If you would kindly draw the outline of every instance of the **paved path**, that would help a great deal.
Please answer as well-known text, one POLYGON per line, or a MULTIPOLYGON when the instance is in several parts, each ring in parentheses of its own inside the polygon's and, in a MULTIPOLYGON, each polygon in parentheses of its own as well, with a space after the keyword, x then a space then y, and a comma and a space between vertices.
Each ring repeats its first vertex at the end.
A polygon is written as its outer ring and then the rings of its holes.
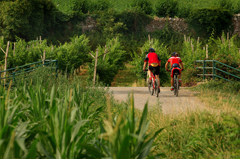
POLYGON ((174 113, 179 112, 184 112, 187 110, 193 110, 198 108, 202 109, 203 105, 198 98, 193 95, 197 92, 193 92, 181 87, 181 90, 179 90, 179 95, 178 97, 174 96, 172 91, 170 91, 170 87, 161 87, 161 92, 159 97, 154 96, 150 95, 150 94, 147 87, 109 87, 109 91, 113 92, 114 96, 115 99, 120 102, 122 101, 126 101, 128 98, 128 94, 132 92, 133 91, 134 92, 134 96, 135 108, 142 110, 147 100, 149 101, 149 106, 150 108, 154 106, 161 107, 164 114, 174 113))

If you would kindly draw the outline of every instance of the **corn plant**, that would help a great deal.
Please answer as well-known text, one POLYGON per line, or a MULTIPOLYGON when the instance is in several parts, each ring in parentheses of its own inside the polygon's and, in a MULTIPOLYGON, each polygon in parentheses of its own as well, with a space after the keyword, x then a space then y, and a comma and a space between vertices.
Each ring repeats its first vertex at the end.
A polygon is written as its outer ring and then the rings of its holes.
POLYGON ((162 128, 158 130, 153 134, 148 134, 147 132, 149 124, 149 120, 147 118, 148 110, 148 106, 146 103, 139 123, 136 120, 134 106, 134 100, 132 94, 130 108, 128 111, 127 115, 120 114, 114 118, 112 122, 106 119, 101 127, 100 143, 98 149, 100 149, 103 154, 107 157, 114 159, 129 158, 135 158, 142 159, 148 156, 153 143, 158 134, 163 130, 162 128))

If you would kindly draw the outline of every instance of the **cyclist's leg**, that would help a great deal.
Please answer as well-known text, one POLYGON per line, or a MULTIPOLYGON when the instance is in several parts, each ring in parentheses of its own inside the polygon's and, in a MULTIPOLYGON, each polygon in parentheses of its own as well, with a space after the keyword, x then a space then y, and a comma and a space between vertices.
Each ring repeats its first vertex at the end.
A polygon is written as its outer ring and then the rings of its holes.
POLYGON ((178 69, 180 69, 179 72, 180 72, 178 77, 179 79, 179 84, 181 87, 181 81, 182 83, 181 78, 181 68, 178 69))
POLYGON ((149 66, 148 69, 148 81, 150 84, 152 80, 151 75, 151 71, 149 66))
POLYGON ((174 80, 173 73, 173 69, 171 69, 171 91, 175 90, 174 89, 173 84, 174 86, 174 80))
POLYGON ((158 86, 160 89, 160 80, 159 76, 160 70, 160 66, 157 66, 155 69, 155 76, 157 80, 159 85, 158 86))

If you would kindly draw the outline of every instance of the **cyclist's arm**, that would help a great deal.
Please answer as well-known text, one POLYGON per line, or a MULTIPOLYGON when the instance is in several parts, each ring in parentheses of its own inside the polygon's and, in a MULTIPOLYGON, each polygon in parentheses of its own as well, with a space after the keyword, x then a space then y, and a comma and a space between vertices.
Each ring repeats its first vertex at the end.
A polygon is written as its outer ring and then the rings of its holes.
POLYGON ((144 72, 146 67, 147 62, 144 62, 143 69, 144 72))
POLYGON ((165 70, 168 70, 168 66, 169 62, 168 61, 165 65, 165 70))
POLYGON ((179 57, 180 61, 181 69, 184 69, 183 64, 181 59, 179 57))
POLYGON ((181 63, 180 61, 181 69, 184 69, 182 61, 181 63))
POLYGON ((159 56, 157 54, 159 62, 160 63, 158 63, 161 68, 161 60, 159 56))

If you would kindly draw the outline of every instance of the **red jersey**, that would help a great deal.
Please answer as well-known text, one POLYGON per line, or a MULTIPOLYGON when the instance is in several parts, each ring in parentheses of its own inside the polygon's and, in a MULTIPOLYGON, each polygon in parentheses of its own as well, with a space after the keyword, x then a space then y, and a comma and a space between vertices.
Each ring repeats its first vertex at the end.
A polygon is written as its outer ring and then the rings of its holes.
POLYGON ((171 65, 171 69, 172 67, 172 65, 175 64, 175 63, 179 65, 182 61, 180 58, 181 57, 170 57, 167 62, 169 62, 171 65))
POLYGON ((159 57, 156 53, 152 52, 151 52, 147 54, 145 58, 144 62, 147 62, 148 60, 149 66, 153 63, 158 63, 158 66, 160 61, 161 61, 159 57))

